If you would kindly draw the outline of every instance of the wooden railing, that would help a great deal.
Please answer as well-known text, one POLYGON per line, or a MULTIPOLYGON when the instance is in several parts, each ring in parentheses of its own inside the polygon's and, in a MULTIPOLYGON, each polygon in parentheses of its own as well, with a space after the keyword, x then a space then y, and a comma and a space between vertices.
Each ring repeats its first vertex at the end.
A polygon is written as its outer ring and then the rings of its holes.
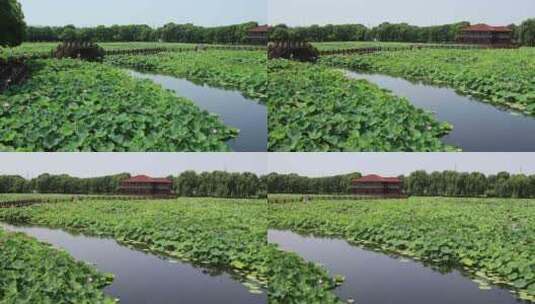
POLYGON ((60 197, 49 197, 43 196, 42 198, 22 199, 15 199, 7 201, 0 201, 0 208, 10 208, 25 207, 33 205, 40 204, 50 203, 82 201, 94 200, 121 201, 158 200, 171 199, 175 199, 178 197, 175 195, 164 195, 146 196, 124 195, 106 195, 96 196, 86 195, 88 196, 80 195, 67 195, 60 197))
POLYGON ((330 55, 334 55, 365 54, 369 54, 379 52, 389 52, 404 51, 426 49, 485 49, 508 48, 515 48, 518 46, 508 46, 478 45, 466 45, 444 44, 431 44, 427 45, 423 44, 416 44, 418 45, 413 45, 393 47, 383 47, 351 48, 346 49, 326 50, 320 51, 320 55, 325 56, 330 55))
POLYGON ((290 195, 286 196, 282 195, 278 197, 276 196, 268 197, 268 203, 283 203, 306 202, 322 200, 372 200, 395 199, 405 199, 409 196, 405 194, 385 194, 383 195, 364 196, 360 195, 290 195))
POLYGON ((369 54, 380 52, 394 52, 415 50, 428 49, 461 49, 466 50, 481 49, 485 49, 489 48, 482 45, 456 45, 446 44, 442 45, 438 44, 422 45, 418 44, 418 45, 401 46, 393 47, 378 47, 356 48, 345 49, 331 50, 326 50, 320 51, 320 56, 337 55, 345 55, 356 54, 360 55, 369 54))

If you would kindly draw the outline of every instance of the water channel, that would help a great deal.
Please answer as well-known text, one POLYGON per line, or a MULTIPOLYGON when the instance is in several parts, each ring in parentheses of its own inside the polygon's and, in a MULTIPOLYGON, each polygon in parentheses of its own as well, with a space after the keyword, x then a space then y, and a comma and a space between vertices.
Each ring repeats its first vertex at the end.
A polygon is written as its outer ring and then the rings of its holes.
POLYGON ((535 118, 527 116, 508 110, 501 109, 490 104, 478 101, 471 97, 460 95, 453 89, 412 82, 399 78, 384 75, 359 73, 351 71, 346 71, 348 76, 355 79, 365 79, 385 89, 392 91, 395 95, 407 98, 416 107, 433 112, 439 121, 446 121, 453 125, 453 131, 442 139, 444 143, 458 147, 467 152, 535 152, 535 118))
POLYGON ((265 293, 258 295, 250 293, 247 288, 233 278, 227 273, 198 268, 189 264, 160 257, 120 245, 113 239, 96 238, 83 235, 75 235, 65 231, 38 227, 29 227, 0 224, 0 228, 14 232, 22 232, 39 240, 65 250, 77 260, 93 264, 100 271, 114 274, 115 278, 112 284, 104 289, 105 294, 120 299, 120 303, 133 304, 147 304, 151 303, 166 304, 182 303, 193 304, 220 303, 249 304, 262 304, 267 303, 267 297, 265 293))
POLYGON ((170 76, 136 72, 137 71, 128 71, 132 76, 142 79, 149 79, 167 89, 174 91, 177 96, 183 97, 192 101, 201 109, 218 115, 225 125, 239 129, 240 133, 238 137, 228 142, 232 150, 236 152, 267 152, 267 146, 268 133, 267 124, 267 110, 266 106, 243 96, 240 92, 220 89, 203 85, 199 85, 187 80, 170 76))
POLYGON ((270 243, 278 244, 282 250, 295 252, 308 261, 323 264, 328 270, 331 275, 345 275, 345 282, 333 291, 343 300, 354 299, 357 304, 505 304, 514 304, 523 303, 507 290, 494 286, 489 290, 483 290, 474 282, 460 272, 455 270, 446 273, 442 273, 415 261, 391 256, 351 245, 343 240, 304 236, 288 231, 269 230, 268 239, 270 243))

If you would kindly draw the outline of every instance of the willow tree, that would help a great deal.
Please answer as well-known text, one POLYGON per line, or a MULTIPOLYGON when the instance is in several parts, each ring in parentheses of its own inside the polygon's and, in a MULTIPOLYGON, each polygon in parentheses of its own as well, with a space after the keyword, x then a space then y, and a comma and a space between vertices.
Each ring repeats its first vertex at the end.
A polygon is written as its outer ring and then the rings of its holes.
POLYGON ((21 6, 17 0, 0 0, 0 46, 4 46, 13 47, 21 44, 25 35, 26 25, 24 21, 24 15, 21 6))
POLYGON ((522 44, 526 46, 535 46, 535 18, 534 18, 524 21, 520 26, 520 39, 522 44))

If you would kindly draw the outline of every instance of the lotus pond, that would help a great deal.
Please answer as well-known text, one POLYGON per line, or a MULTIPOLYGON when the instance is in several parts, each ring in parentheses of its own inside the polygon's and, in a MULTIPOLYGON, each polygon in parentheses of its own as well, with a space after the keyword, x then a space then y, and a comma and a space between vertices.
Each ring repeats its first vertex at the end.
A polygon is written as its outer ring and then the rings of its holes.
POLYGON ((443 143, 440 138, 451 130, 451 124, 438 122, 431 113, 414 107, 407 99, 395 96, 366 81, 348 79, 342 71, 319 65, 292 62, 285 60, 271 60, 268 64, 269 82, 268 99, 269 151, 276 151, 447 151, 456 149, 443 143))
POLYGON ((465 95, 473 96, 493 104, 508 107, 525 113, 529 115, 535 115, 535 48, 519 48, 521 49, 475 50, 431 50, 427 49, 398 52, 383 52, 365 56, 328 56, 321 59, 322 63, 331 66, 341 67, 356 71, 362 71, 386 74, 450 87, 465 95))
POLYGON ((499 108, 487 103, 481 102, 474 98, 460 95, 451 88, 439 87, 422 83, 413 82, 400 78, 378 74, 369 74, 346 71, 349 77, 359 79, 365 79, 385 89, 392 91, 395 95, 405 97, 416 107, 433 112, 439 121, 451 123, 454 127, 452 131, 442 138, 443 143, 457 147, 466 152, 528 152, 535 151, 535 137, 531 135, 535 133, 535 119, 517 112, 499 108))
POLYGON ((121 246, 114 240, 69 233, 65 231, 38 227, 30 227, 3 225, 7 231, 20 232, 52 245, 59 249, 67 252, 78 261, 89 263, 101 272, 113 274, 113 281, 101 291, 108 297, 119 299, 121 303, 169 303, 171 299, 180 299, 185 303, 200 303, 223 302, 249 304, 262 304, 266 302, 266 295, 249 292, 246 287, 226 273, 215 269, 200 267, 195 267, 189 264, 144 252, 138 248, 121 246))
POLYGON ((216 116, 201 110, 191 101, 178 97, 155 84, 135 79, 120 69, 107 65, 67 59, 63 60, 50 59, 30 62, 32 77, 23 85, 13 87, 0 95, 0 149, 20 151, 216 151, 228 151, 227 141, 237 136, 237 130, 226 126, 216 116))
MULTIPOLYGON (((303 203, 277 204, 270 205, 269 218, 271 240, 287 250, 298 252, 310 261, 326 263, 325 272, 331 266, 330 277, 343 286, 332 291, 341 297, 339 301, 352 297, 358 301, 359 297, 374 300, 379 296, 372 290, 359 295, 354 292, 367 286, 358 271, 367 271, 371 281, 385 273, 378 270, 391 263, 393 268, 387 269, 394 278, 404 273, 404 277, 422 280, 421 276, 427 277, 429 284, 447 284, 443 287, 456 291, 479 303, 517 303, 503 288, 515 293, 516 298, 527 301, 535 301, 535 246, 533 242, 535 234, 535 200, 440 198, 411 198, 407 200, 361 201, 319 201, 307 204, 303 203), (424 269, 416 263, 404 266, 384 255, 378 255, 370 250, 409 258, 446 272, 445 277, 437 273, 424 269), (376 273, 362 265, 353 271, 354 265, 362 262, 362 258, 381 260, 376 273), (367 249, 364 251, 355 251, 342 240, 367 249), (283 230, 317 236, 315 238, 304 238, 283 230), (344 270, 348 278, 348 284, 361 284, 358 286, 345 285, 343 275, 344 270), (318 239, 317 237, 336 238, 341 241, 318 239), (491 290, 487 294, 479 292, 477 285, 483 290, 491 290), (331 245, 340 250, 330 252, 331 245), (411 265, 412 269, 405 270, 401 268, 411 265), (469 278, 478 284, 473 284, 469 278)), ((398 288, 404 283, 384 279, 383 283, 398 288)), ((412 299, 424 299, 428 296, 422 290, 420 295, 408 295, 412 299)), ((395 294, 395 290, 390 290, 389 295, 395 294)), ((399 290, 401 297, 407 297, 399 290)))
MULTIPOLYGON (((12 224, 40 227, 21 229, 50 241, 74 238, 55 229, 63 229, 73 233, 84 233, 78 240, 101 243, 102 240, 89 239, 94 237, 109 238, 106 242, 113 243, 112 238, 123 245, 144 248, 149 253, 162 256, 183 263, 187 263, 204 268, 222 270, 236 278, 257 299, 269 298, 269 302, 275 304, 313 302, 320 298, 325 303, 336 303, 336 296, 329 291, 335 286, 335 281, 323 270, 293 254, 282 251, 267 242, 267 206, 265 201, 258 200, 192 199, 181 198, 176 200, 154 201, 100 201, 62 202, 38 205, 21 208, 0 209, 0 221, 12 224)), ((36 275, 49 277, 53 282, 58 274, 53 266, 40 270, 36 275)), ((52 291, 75 295, 81 292, 61 285, 61 291, 53 289, 60 285, 53 285, 49 287, 52 291)), ((18 290, 19 294, 24 294, 39 286, 32 285, 31 281, 18 290)), ((97 295, 83 294, 87 302, 98 302, 97 295)), ((107 260, 95 261, 103 265, 113 263, 107 260)), ((1 271, 10 271, 11 267, 7 263, 1 271)), ((46 295, 36 294, 37 298, 44 301, 46 295)), ((118 271, 111 268, 103 267, 104 271, 118 271)), ((97 252, 92 258, 102 259, 97 252)), ((95 289, 95 293, 102 297, 98 290, 99 284, 95 289)), ((82 275, 82 281, 87 280, 87 275, 82 275)), ((38 259, 38 253, 33 258, 38 259)), ((116 288, 112 284, 109 288, 116 288)))
POLYGON ((112 65, 130 68, 142 72, 148 72, 162 74, 186 79, 201 84, 240 91, 245 96, 262 102, 266 100, 267 92, 267 73, 266 68, 267 56, 264 51, 242 51, 230 50, 226 51, 214 50, 197 52, 162 53, 153 55, 128 55, 110 56, 106 58, 106 62, 112 65))
POLYGON ((342 301, 366 304, 426 304, 430 303, 439 304, 463 303, 478 304, 518 304, 523 302, 515 298, 508 290, 479 281, 475 282, 465 275, 461 271, 445 269, 434 269, 422 263, 392 255, 388 255, 354 246, 343 240, 301 235, 288 231, 269 230, 268 241, 289 252, 295 252, 308 261, 320 264, 328 270, 330 275, 338 279, 338 285, 333 291, 342 301))
POLYGON ((174 91, 177 96, 184 97, 192 101, 201 109, 218 115, 225 125, 232 127, 239 130, 239 135, 228 142, 232 150, 238 152, 265 152, 267 149, 267 111, 266 106, 246 98, 238 91, 225 90, 208 86, 196 84, 187 80, 165 75, 142 73, 131 71, 132 76, 142 79, 147 79, 156 83, 167 89, 174 91))

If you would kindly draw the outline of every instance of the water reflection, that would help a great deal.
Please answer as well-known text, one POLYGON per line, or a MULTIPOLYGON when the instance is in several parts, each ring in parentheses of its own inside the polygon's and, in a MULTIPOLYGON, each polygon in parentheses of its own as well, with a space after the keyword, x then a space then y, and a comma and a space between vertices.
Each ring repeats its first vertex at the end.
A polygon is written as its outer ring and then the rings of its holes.
POLYGON ((196 84, 190 81, 169 76, 141 73, 133 71, 129 71, 134 77, 145 79, 149 79, 165 88, 173 91, 179 96, 184 97, 196 103, 202 109, 218 115, 226 125, 239 129, 240 133, 236 139, 229 141, 229 144, 234 151, 241 152, 266 152, 268 135, 267 126, 267 111, 266 106, 244 97, 240 92, 224 90, 207 86, 196 84))
POLYGON ((339 274, 345 276, 345 283, 333 291, 342 299, 354 298, 358 304, 496 304, 508 304, 523 303, 514 297, 509 291, 495 287, 490 290, 480 290, 477 284, 457 271, 446 273, 441 273, 416 262, 398 258, 352 246, 346 242, 347 241, 299 235, 288 231, 269 230, 268 242, 278 244, 282 250, 295 252, 307 260, 325 265, 331 275, 339 274))
POLYGON ((420 83, 415 83, 399 78, 383 75, 358 73, 345 71, 352 78, 365 79, 381 87, 392 91, 395 95, 405 97, 415 106, 435 113, 438 120, 451 123, 454 128, 452 132, 443 138, 443 142, 459 147, 464 151, 471 152, 535 152, 535 118, 500 109, 490 104, 481 102, 469 97, 459 95, 452 89, 433 86, 420 83))
POLYGON ((93 264, 99 271, 112 273, 116 276, 114 282, 103 291, 107 294, 120 299, 121 303, 131 304, 168 303, 185 303, 190 304, 221 303, 252 304, 262 304, 267 302, 267 296, 250 294, 245 286, 231 278, 229 274, 197 268, 191 265, 163 258, 119 245, 115 240, 90 237, 82 235, 74 235, 64 231, 44 228, 0 225, 0 227, 10 231, 23 232, 40 240, 66 250, 76 259, 93 264))

